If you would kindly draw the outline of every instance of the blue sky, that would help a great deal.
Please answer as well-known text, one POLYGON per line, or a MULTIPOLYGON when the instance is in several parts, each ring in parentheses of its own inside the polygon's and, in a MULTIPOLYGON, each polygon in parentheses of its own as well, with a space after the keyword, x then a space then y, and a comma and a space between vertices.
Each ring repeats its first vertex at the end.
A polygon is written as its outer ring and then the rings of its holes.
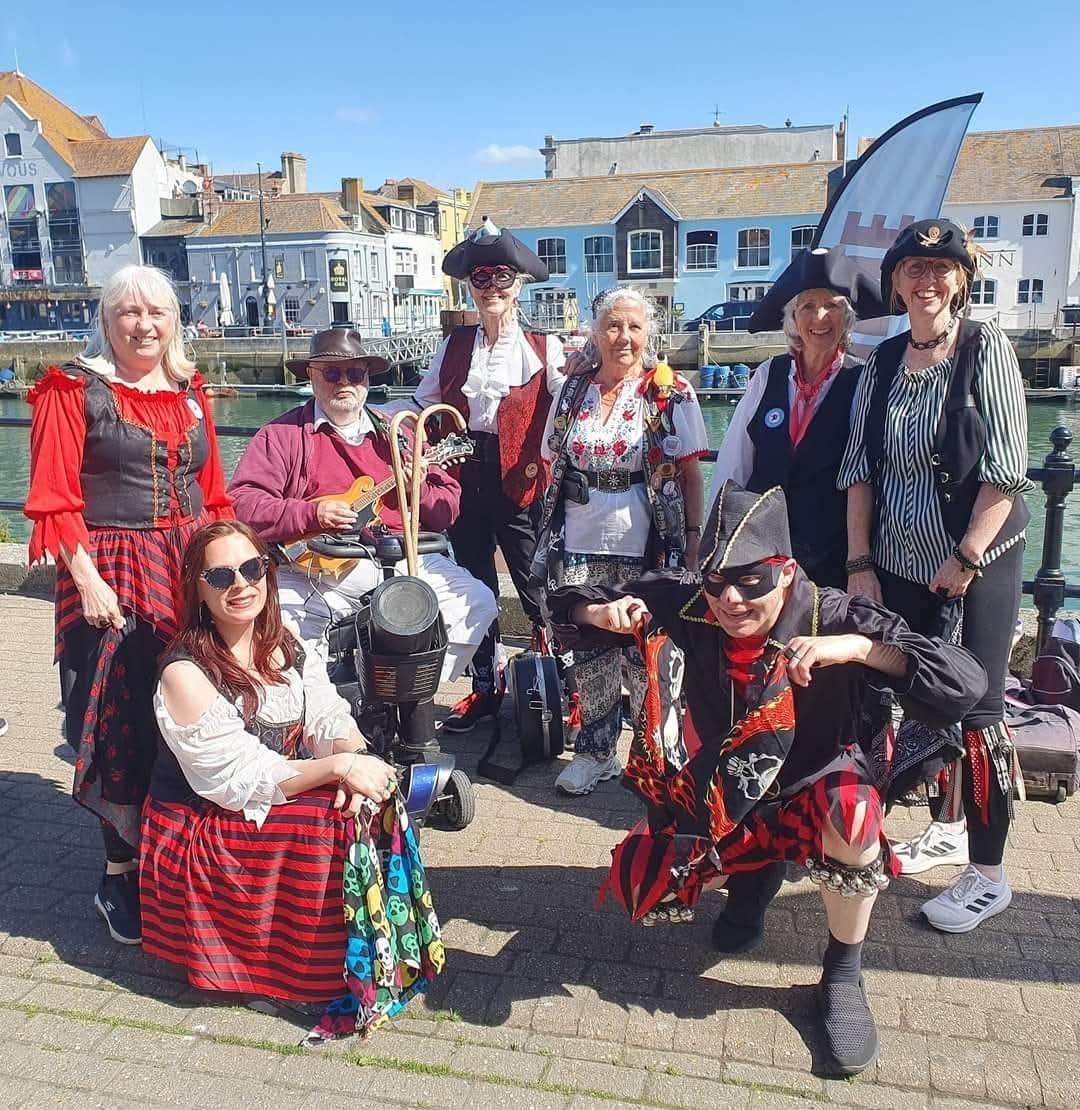
POLYGON ((372 188, 388 177, 418 176, 444 186, 543 175, 538 149, 546 133, 565 138, 629 133, 645 120, 660 128, 709 126, 718 105, 722 124, 836 123, 850 105, 850 135, 875 135, 919 106, 980 89, 986 95, 971 124, 974 130, 1080 123, 1080 85, 1077 80, 1080 1, 1048 0, 1030 6, 1001 0, 882 3, 699 0, 502 2, 387 4, 302 4, 273 0, 258 4, 53 3, 46 9, 12 0, 0 10, 0 69, 12 69, 17 48, 20 70, 82 112, 98 113, 113 136, 147 132, 170 147, 193 148, 219 172, 278 166, 280 151, 294 149, 308 156, 310 189, 336 189, 342 175, 361 175, 372 188))

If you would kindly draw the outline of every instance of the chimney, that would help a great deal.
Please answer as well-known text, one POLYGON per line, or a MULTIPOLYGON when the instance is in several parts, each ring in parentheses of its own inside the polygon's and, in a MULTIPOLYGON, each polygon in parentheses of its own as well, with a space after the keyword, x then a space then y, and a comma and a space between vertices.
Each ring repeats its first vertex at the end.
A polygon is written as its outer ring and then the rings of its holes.
POLYGON ((358 215, 361 211, 360 197, 363 192, 363 179, 359 177, 343 177, 341 181, 341 205, 347 212, 358 215))
POLYGON ((647 122, 640 125, 638 134, 643 135, 652 133, 655 126, 647 122))
POLYGON ((307 161, 304 155, 296 152, 283 152, 281 156, 282 180, 281 193, 295 194, 296 193, 307 193, 307 161))
POLYGON ((398 192, 398 183, 396 179, 386 178, 379 191, 380 195, 389 199, 395 200, 399 199, 398 192))
POLYGON ((403 203, 411 207, 417 207, 416 202, 415 187, 410 184, 399 184, 397 187, 397 199, 403 203))

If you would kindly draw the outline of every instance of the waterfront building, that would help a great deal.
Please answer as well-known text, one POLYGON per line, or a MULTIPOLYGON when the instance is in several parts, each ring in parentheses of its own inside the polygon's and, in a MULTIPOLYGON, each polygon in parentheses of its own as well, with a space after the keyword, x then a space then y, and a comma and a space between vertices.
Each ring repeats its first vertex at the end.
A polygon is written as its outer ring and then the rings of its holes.
POLYGON ((759 299, 798 251, 808 248, 830 187, 839 180, 841 164, 833 160, 767 166, 680 170, 672 172, 506 182, 480 182, 475 189, 468 222, 474 228, 485 216, 511 231, 543 259, 551 275, 547 282, 525 286, 522 308, 538 326, 564 327, 568 301, 576 298, 584 320, 595 295, 617 284, 633 284, 654 301, 665 325, 674 317, 692 318, 717 302, 759 299))
POLYGON ((67 330, 88 328, 104 281, 121 266, 142 260, 139 236, 161 219, 161 199, 170 197, 173 189, 166 163, 148 136, 110 137, 98 117, 81 115, 18 71, 0 73, 0 281, 0 330, 67 330))
POLYGON ((561 139, 548 135, 540 152, 545 157, 545 177, 558 179, 661 172, 674 169, 708 169, 818 161, 838 161, 844 158, 844 124, 835 132, 831 124, 794 126, 789 119, 783 127, 760 125, 725 126, 672 130, 659 130, 644 122, 635 133, 620 136, 561 139))

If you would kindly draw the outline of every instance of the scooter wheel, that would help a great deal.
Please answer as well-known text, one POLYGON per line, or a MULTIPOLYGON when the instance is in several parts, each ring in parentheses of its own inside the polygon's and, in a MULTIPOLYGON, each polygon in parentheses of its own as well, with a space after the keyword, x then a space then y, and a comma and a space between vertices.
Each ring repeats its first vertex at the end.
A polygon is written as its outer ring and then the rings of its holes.
POLYGON ((461 830, 468 826, 475 816, 475 800, 473 784, 467 774, 459 769, 454 769, 446 785, 444 796, 440 800, 440 811, 449 826, 455 830, 461 830))

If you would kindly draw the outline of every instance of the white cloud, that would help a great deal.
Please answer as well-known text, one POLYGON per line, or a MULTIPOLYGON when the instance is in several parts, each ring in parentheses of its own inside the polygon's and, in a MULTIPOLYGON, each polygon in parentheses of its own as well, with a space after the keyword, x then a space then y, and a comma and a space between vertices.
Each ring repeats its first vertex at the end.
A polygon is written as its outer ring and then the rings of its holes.
POLYGON ((379 113, 373 109, 364 107, 339 106, 335 112, 335 117, 338 122, 354 124, 366 124, 378 121, 379 113))
POLYGON ((481 162, 498 164, 522 161, 539 160, 541 156, 536 148, 521 144, 511 145, 490 144, 478 151, 475 156, 481 162))

